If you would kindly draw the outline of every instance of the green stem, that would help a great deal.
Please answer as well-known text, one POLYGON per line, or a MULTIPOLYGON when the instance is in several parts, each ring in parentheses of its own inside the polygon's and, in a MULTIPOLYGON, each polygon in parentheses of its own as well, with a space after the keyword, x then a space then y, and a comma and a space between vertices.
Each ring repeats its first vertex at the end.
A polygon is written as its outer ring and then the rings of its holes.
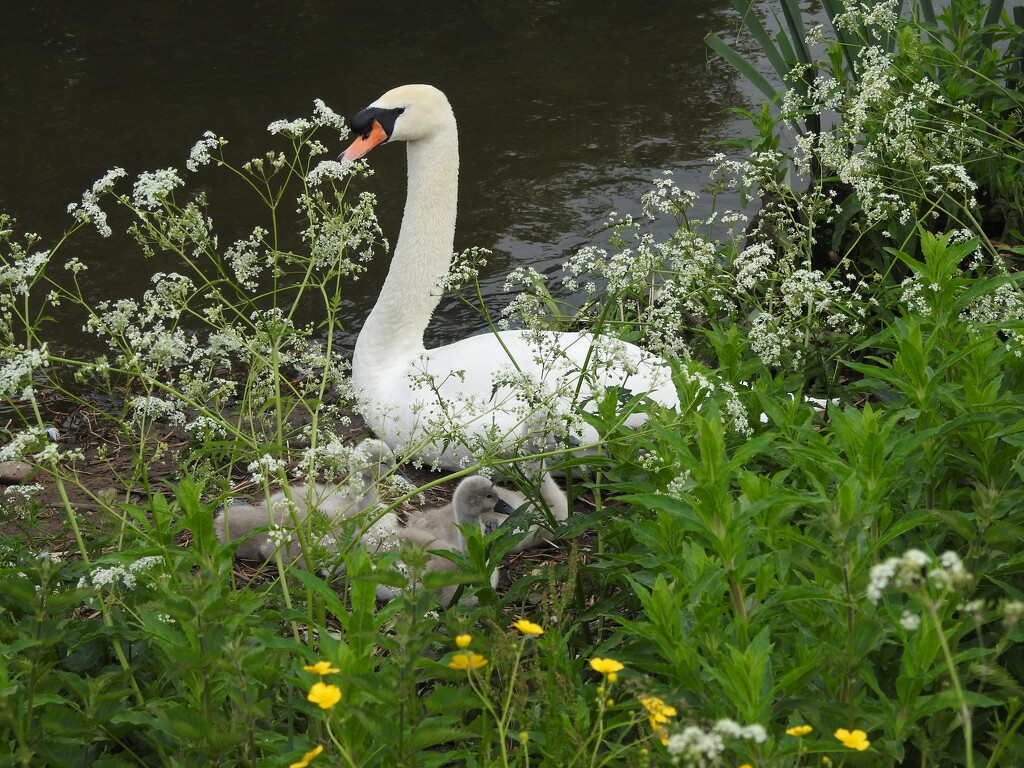
POLYGON ((974 768, 972 714, 969 706, 966 701, 963 690, 957 672, 956 665, 944 633, 941 621, 938 615, 935 604, 930 600, 925 600, 925 605, 933 622, 954 689, 962 718, 965 743, 965 764, 967 768, 974 768))

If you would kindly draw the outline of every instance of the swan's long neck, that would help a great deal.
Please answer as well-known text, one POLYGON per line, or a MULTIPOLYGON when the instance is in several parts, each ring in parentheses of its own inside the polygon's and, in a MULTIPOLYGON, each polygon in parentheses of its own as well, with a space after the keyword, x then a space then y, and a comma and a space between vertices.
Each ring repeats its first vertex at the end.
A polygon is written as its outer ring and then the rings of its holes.
POLYGON ((432 137, 408 142, 408 192, 401 229, 395 248, 388 274, 378 299, 359 334, 353 357, 353 372, 360 386, 368 385, 375 375, 387 375, 423 351, 424 332, 441 297, 437 281, 449 271, 453 251, 457 204, 458 164, 458 140, 454 116, 449 129, 436 132, 432 137))

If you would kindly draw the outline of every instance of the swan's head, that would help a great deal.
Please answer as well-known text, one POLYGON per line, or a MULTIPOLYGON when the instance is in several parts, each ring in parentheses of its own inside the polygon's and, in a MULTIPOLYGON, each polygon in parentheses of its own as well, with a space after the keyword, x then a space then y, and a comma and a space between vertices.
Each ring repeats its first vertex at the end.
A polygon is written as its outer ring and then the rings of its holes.
POLYGON ((362 157, 375 147, 389 141, 414 141, 430 137, 445 130, 454 130, 454 117, 449 103, 444 93, 432 86, 423 84, 415 84, 397 87, 384 94, 354 117, 351 124, 352 131, 357 137, 349 147, 339 156, 339 160, 354 161, 362 157))

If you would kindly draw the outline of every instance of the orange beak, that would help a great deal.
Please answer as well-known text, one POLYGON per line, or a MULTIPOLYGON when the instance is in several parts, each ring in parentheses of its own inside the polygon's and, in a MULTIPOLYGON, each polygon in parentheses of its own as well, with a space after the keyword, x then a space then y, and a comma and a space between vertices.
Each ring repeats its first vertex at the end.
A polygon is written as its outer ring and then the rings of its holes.
POLYGON ((387 141, 389 137, 378 121, 374 120, 370 132, 366 135, 357 137, 343 153, 339 156, 339 160, 352 162, 361 158, 371 151, 376 146, 387 141))

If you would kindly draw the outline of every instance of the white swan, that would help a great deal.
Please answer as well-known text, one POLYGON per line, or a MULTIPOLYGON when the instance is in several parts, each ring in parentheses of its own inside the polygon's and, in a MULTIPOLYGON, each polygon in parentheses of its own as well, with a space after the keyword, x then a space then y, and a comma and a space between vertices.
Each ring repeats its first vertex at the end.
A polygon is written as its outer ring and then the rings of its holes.
MULTIPOLYGON (((670 406, 679 404, 668 364, 633 345, 589 334, 509 330, 470 337, 449 345, 427 350, 422 337, 441 296, 438 284, 447 275, 453 255, 459 162, 456 120, 445 94, 430 85, 407 85, 390 90, 353 118, 354 141, 338 159, 353 162, 388 140, 407 142, 408 192, 402 225, 384 287, 359 334, 352 361, 353 380, 360 393, 359 407, 366 422, 375 434, 401 453, 438 466, 454 469, 478 450, 500 450, 518 441, 524 424, 535 419, 539 409, 557 422, 613 385, 670 406)), ((579 433, 585 443, 597 436, 584 429, 579 433)))

